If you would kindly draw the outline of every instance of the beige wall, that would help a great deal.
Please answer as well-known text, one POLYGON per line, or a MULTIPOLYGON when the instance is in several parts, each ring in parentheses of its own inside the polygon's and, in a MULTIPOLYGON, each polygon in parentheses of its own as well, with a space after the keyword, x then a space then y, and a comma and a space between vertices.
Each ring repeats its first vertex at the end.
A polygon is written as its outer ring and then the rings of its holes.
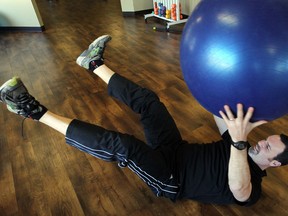
POLYGON ((182 8, 182 13, 186 15, 190 15, 194 9, 200 1, 201 0, 181 0, 182 8))
POLYGON ((44 25, 42 20, 36 3, 35 0, 0 0, 0 27, 40 27, 44 25))
POLYGON ((154 8, 153 7, 153 1, 151 0, 121 0, 121 5, 123 13, 124 12, 131 12, 140 11, 150 9, 154 8))

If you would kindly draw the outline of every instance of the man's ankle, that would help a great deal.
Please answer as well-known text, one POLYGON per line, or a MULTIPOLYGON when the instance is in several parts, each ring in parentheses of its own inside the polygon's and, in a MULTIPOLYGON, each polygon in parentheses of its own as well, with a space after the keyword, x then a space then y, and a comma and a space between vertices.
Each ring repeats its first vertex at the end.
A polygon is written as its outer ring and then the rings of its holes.
POLYGON ((45 106, 41 105, 39 105, 37 109, 37 113, 35 108, 35 113, 32 112, 29 116, 31 119, 39 121, 39 120, 48 110, 45 106))
POLYGON ((89 66, 89 70, 93 72, 93 71, 99 67, 104 64, 104 59, 102 58, 99 59, 90 61, 89 66))

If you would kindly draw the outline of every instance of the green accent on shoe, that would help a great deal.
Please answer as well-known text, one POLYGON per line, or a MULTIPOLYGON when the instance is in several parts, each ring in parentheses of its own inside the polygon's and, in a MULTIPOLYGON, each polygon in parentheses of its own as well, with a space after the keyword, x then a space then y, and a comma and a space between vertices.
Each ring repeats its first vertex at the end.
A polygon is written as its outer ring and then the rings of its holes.
POLYGON ((8 85, 12 87, 16 85, 17 85, 17 78, 19 77, 13 77, 8 84, 8 85))

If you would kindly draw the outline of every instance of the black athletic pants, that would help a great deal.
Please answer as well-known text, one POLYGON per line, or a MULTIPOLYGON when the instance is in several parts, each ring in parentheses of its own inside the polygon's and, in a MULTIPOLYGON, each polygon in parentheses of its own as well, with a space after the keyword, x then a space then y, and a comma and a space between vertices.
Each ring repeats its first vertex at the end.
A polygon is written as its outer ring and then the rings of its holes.
POLYGON ((112 131, 107 130, 101 127, 77 120, 73 120, 68 128, 66 136, 66 141, 69 145, 73 146, 98 158, 108 161, 118 161, 121 167, 127 166, 141 178, 152 190, 158 196, 163 196, 175 200, 179 187, 175 179, 174 172, 175 155, 177 146, 182 142, 181 136, 172 118, 163 103, 160 102, 158 96, 153 92, 147 89, 141 87, 117 74, 114 74, 111 78, 108 85, 108 90, 110 95, 118 99, 130 107, 132 110, 140 115, 146 138, 147 144, 133 136, 112 131))

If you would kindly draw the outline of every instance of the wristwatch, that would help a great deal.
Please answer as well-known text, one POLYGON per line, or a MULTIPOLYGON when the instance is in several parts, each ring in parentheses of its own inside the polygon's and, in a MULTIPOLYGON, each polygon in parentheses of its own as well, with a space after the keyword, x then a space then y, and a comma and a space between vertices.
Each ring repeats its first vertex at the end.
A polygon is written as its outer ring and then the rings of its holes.
POLYGON ((231 142, 232 146, 233 146, 237 149, 239 150, 243 150, 247 147, 248 143, 247 141, 243 141, 233 142, 232 140, 232 144, 231 142))

